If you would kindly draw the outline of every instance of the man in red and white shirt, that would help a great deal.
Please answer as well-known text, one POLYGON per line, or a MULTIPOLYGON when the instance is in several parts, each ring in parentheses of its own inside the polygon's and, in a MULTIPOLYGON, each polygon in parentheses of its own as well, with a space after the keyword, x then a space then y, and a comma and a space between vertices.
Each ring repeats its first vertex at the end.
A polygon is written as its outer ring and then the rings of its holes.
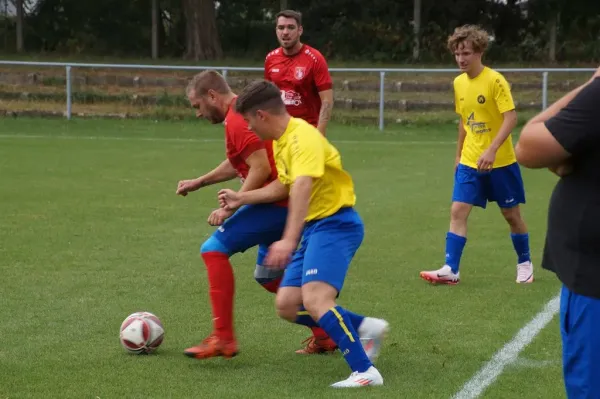
POLYGON ((276 34, 281 47, 272 51, 266 56, 264 74, 265 79, 272 82, 281 90, 282 98, 290 115, 303 119, 318 128, 321 133, 325 135, 327 125, 330 119, 333 105, 333 86, 326 60, 319 51, 299 41, 303 31, 301 20, 301 13, 290 10, 285 10, 276 15, 276 34))

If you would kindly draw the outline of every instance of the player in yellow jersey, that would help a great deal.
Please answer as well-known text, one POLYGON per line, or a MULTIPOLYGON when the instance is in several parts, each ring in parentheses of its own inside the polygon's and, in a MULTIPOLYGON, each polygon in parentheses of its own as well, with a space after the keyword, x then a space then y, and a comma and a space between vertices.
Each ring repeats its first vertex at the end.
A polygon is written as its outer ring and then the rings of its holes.
POLYGON ((235 108, 249 123, 251 129, 264 140, 273 140, 274 155, 279 179, 260 189, 239 193, 223 189, 219 195, 222 206, 235 209, 245 204, 269 203, 289 197, 288 215, 282 239, 270 245, 265 264, 274 268, 286 268, 276 299, 276 305, 279 316, 289 321, 308 326, 318 325, 325 330, 341 351, 352 371, 350 378, 331 385, 337 388, 383 385, 382 376, 372 363, 379 353, 381 343, 389 324, 384 320, 358 315, 335 304, 341 290, 351 261, 363 240, 364 226, 354 207, 356 200, 352 178, 343 168, 339 152, 316 128, 303 120, 291 117, 287 111, 278 88, 270 82, 260 81, 248 86, 238 98, 235 108))
POLYGON ((460 116, 450 227, 446 237, 446 263, 438 270, 421 272, 421 278, 433 283, 454 284, 459 282, 459 263, 467 238, 467 219, 474 205, 485 209, 487 202, 496 202, 510 227, 512 242, 517 255, 517 283, 533 283, 533 267, 530 256, 528 230, 520 212, 519 204, 525 203, 525 194, 520 169, 516 161, 511 135, 517 121, 516 112, 509 85, 501 73, 482 65, 482 56, 488 45, 488 34, 478 27, 467 25, 455 30, 448 40, 448 48, 454 53, 457 64, 463 73, 454 80, 455 105, 456 111, 460 116))

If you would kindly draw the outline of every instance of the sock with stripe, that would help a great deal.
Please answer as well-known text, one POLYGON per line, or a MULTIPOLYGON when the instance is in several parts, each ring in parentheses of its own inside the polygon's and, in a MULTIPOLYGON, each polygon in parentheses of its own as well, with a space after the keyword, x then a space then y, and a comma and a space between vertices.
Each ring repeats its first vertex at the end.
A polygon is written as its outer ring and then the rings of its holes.
POLYGON ((332 308, 322 316, 318 323, 328 334, 338 346, 346 361, 352 370, 356 372, 364 372, 369 369, 372 365, 363 348, 357 333, 347 312, 341 306, 337 306, 332 308))
POLYGON ((305 326, 311 329, 314 337, 318 339, 328 339, 329 337, 328 335, 309 314, 302 305, 297 313, 297 317, 294 323, 305 326))

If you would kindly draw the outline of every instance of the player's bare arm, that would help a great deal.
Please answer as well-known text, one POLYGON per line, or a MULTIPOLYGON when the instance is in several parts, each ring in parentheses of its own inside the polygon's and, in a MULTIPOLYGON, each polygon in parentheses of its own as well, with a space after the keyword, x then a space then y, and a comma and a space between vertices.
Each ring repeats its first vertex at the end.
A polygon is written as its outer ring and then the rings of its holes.
POLYGON ((206 174, 195 179, 185 180, 179 181, 176 193, 178 195, 185 196, 189 193, 197 190, 203 187, 234 179, 238 174, 231 164, 228 159, 226 159, 214 169, 206 174))
POLYGON ((228 209, 236 209, 244 205, 268 203, 274 203, 282 200, 288 197, 289 191, 287 186, 283 184, 278 180, 275 180, 266 186, 255 190, 243 192, 238 192, 228 189, 223 189, 219 191, 218 196, 221 207, 228 209))
POLYGON ((247 157, 245 161, 249 167, 249 171, 247 176, 239 191, 241 192, 250 191, 260 188, 268 179, 271 173, 271 167, 268 158, 266 149, 261 149, 254 152, 247 157))
MULTIPOLYGON (((241 192, 254 190, 260 188, 270 176, 271 172, 271 167, 268 158, 266 149, 261 149, 254 152, 247 157, 245 161, 249 168, 248 174, 239 191, 241 192)), ((218 226, 224 223, 224 221, 230 217, 235 213, 235 209, 228 209, 221 207, 211 213, 208 219, 208 223, 213 226, 218 226)))
POLYGON ((458 128, 457 149, 455 161, 455 169, 457 168, 460 161, 462 151, 466 135, 466 131, 464 128, 462 117, 459 119, 458 128))
POLYGON ((569 162, 570 155, 557 141, 546 127, 545 122, 556 115, 559 111, 572 101, 592 80, 600 76, 600 67, 589 81, 573 90, 564 96, 545 110, 529 121, 522 130, 520 138, 515 148, 516 156, 519 163, 524 166, 530 168, 547 168, 554 173, 560 176, 563 176, 571 172, 572 166, 569 162))
POLYGON ((331 116, 334 103, 333 90, 329 89, 318 92, 321 100, 321 104, 318 123, 317 129, 324 135, 326 134, 326 129, 330 119, 331 119, 331 116))
POLYGON ((290 262, 292 254, 297 247, 301 237, 309 207, 312 185, 312 177, 306 176, 301 176, 295 180, 290 191, 290 199, 288 207, 288 214, 285 229, 281 240, 274 243, 270 247, 265 263, 271 267, 278 268, 283 268, 290 262))
POLYGON ((492 169, 496 156, 497 151, 510 135, 517 123, 517 115, 515 110, 511 110, 502 114, 503 116, 503 122, 496 136, 490 145, 483 153, 477 162, 478 170, 483 171, 492 169))

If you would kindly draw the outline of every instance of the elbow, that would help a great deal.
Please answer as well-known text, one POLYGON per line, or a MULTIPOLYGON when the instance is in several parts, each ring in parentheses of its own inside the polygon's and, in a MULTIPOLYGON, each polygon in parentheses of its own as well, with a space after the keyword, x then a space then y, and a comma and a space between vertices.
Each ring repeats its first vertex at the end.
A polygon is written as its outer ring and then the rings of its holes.
POLYGON ((540 161, 538 156, 536 156, 536 151, 525 143, 525 144, 519 141, 515 147, 515 153, 516 159, 519 164, 524 167, 533 169, 546 167, 540 161))

